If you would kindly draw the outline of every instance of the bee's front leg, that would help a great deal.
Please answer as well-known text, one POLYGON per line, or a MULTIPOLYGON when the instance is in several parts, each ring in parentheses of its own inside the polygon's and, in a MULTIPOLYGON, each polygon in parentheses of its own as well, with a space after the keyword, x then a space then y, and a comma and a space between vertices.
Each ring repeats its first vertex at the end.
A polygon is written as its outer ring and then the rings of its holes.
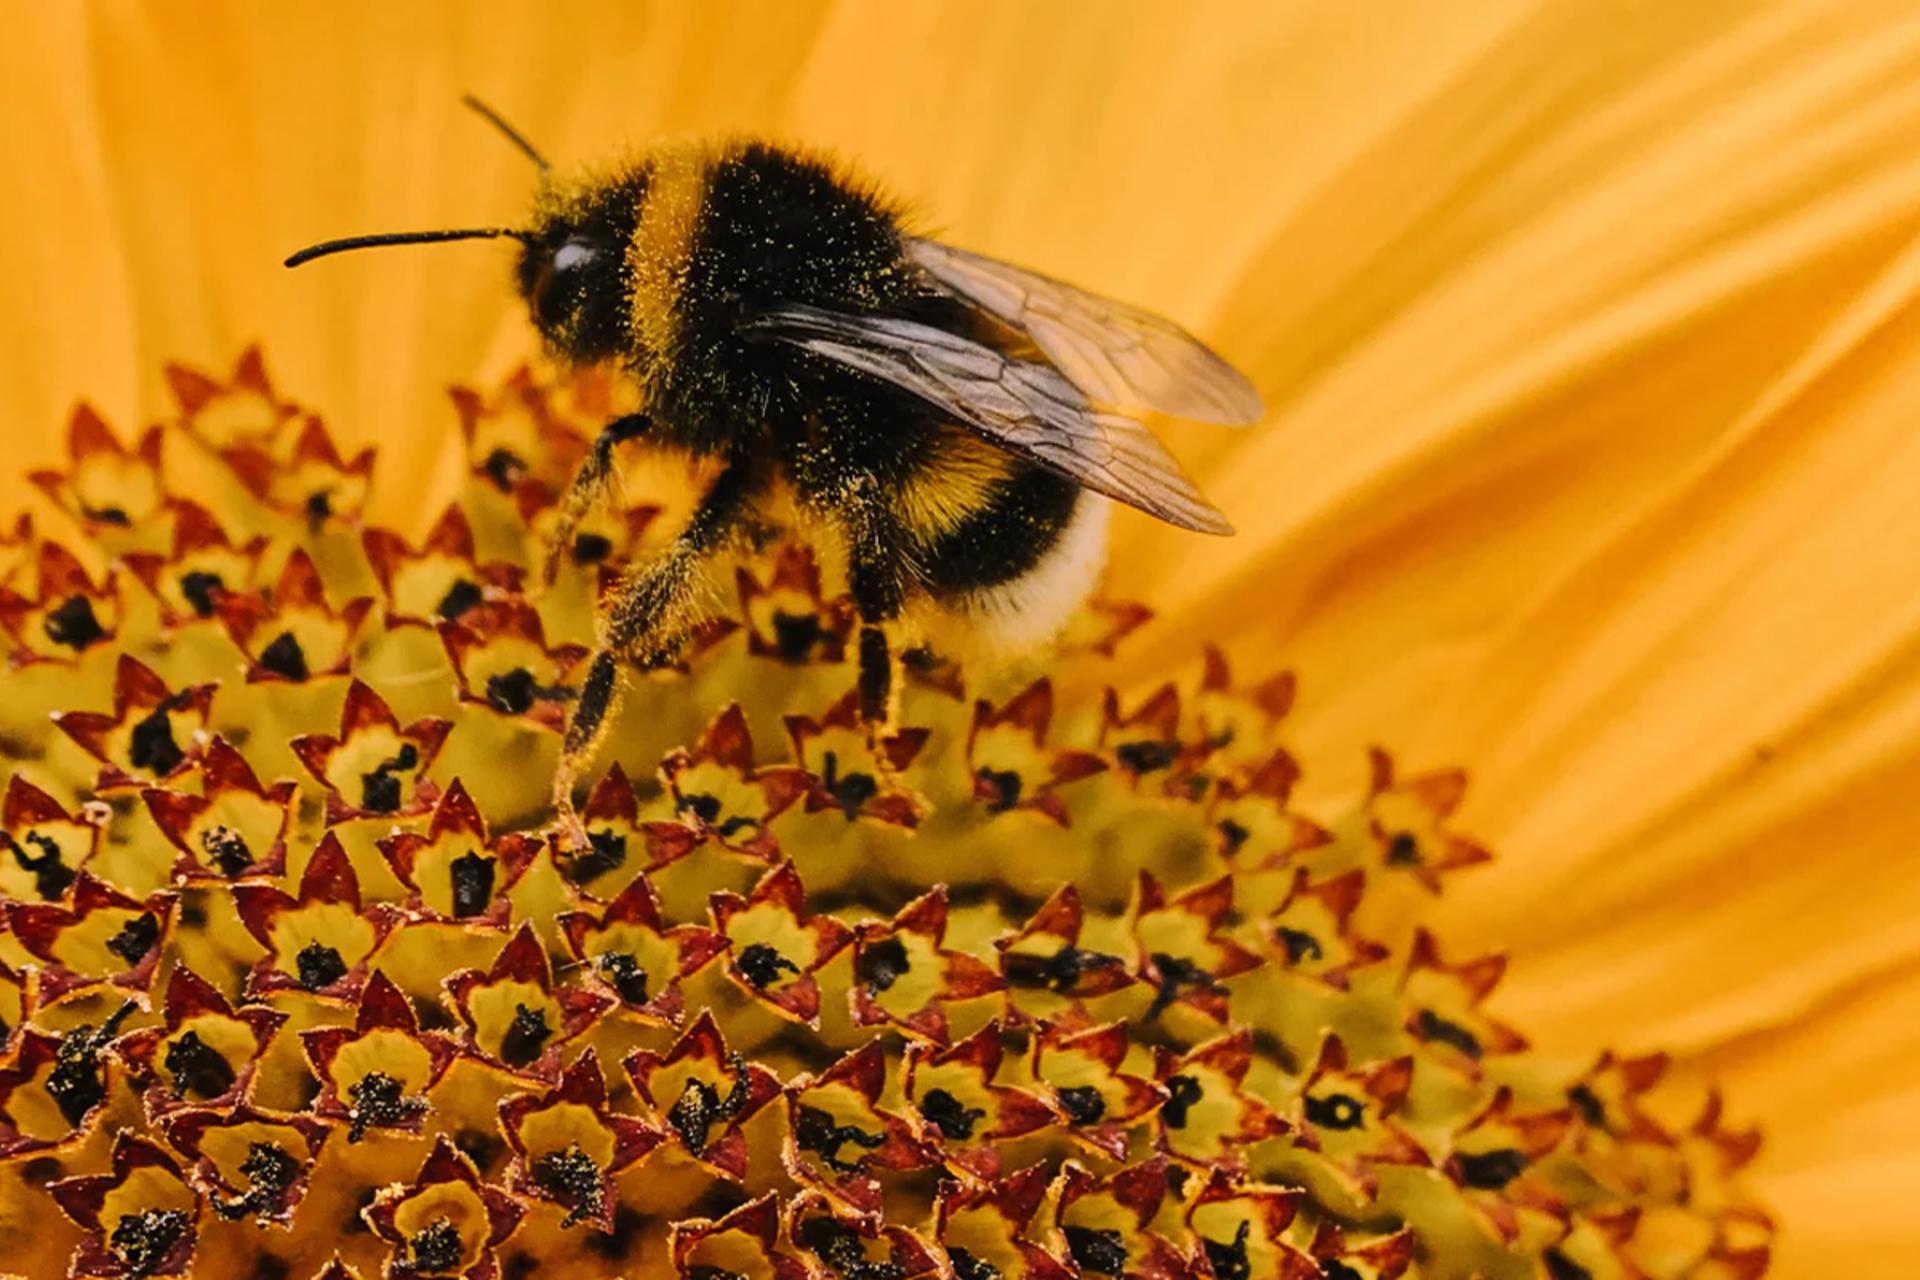
POLYGON ((561 502, 556 525, 548 544, 542 568, 542 582, 550 587, 556 579, 561 558, 572 543, 574 534, 582 520, 605 496, 614 478, 613 451, 619 444, 640 437, 651 425, 651 419, 644 412, 619 417, 604 427, 577 469, 561 502))
POLYGON ((572 806, 573 786, 605 736, 619 700, 619 666, 622 661, 646 669, 666 663, 694 623, 697 573, 703 560, 722 544, 750 508, 752 471, 742 459, 730 463, 712 483, 681 532, 659 557, 622 579, 600 616, 599 644, 589 661, 565 735, 553 789, 554 806, 565 840, 575 848, 584 847, 586 837, 572 806))

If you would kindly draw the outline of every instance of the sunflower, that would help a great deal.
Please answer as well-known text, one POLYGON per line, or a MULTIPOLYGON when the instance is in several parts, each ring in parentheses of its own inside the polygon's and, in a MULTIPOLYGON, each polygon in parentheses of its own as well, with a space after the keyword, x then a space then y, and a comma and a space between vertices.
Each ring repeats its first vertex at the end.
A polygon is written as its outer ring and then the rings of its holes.
MULTIPOLYGON (((1769 1136, 1746 1182, 1783 1222, 1773 1275, 1864 1274, 1914 1243, 1903 1206, 1919 1170, 1909 878, 1910 620, 1903 478, 1920 26, 1897 4, 1486 5, 15 6, 0 103, 19 129, 5 174, 6 408, 34 530, 14 530, 19 648, 8 722, 63 721, 62 750, 134 775, 132 731, 161 707, 253 729, 240 766, 208 748, 153 815, 185 885, 214 874, 259 885, 242 955, 265 989, 343 982, 341 1030, 418 1041, 422 1073, 553 1052, 567 1067, 516 1119, 474 1126, 505 1145, 485 1161, 421 1137, 368 1232, 416 1255, 443 1204, 493 1234, 542 1195, 524 1134, 552 1100, 603 1116, 603 1174, 646 1142, 594 1090, 654 1092, 669 1113, 697 1076, 711 1134, 814 1104, 728 1069, 723 1047, 668 995, 665 973, 753 988, 752 946, 785 1004, 762 1012, 791 1021, 808 985, 828 986, 833 912, 785 919, 786 889, 759 880, 709 916, 584 878, 580 938, 638 928, 657 950, 644 1000, 598 970, 598 998, 676 1031, 651 1058, 615 1062, 504 918, 494 933, 460 921, 445 841, 465 842, 508 892, 543 872, 524 835, 538 779, 483 770, 499 743, 443 725, 464 715, 539 720, 489 704, 496 675, 524 670, 534 691, 562 680, 579 619, 536 625, 513 607, 511 516, 486 498, 468 451, 518 401, 588 412, 606 389, 514 380, 529 350, 485 247, 367 257, 324 278, 284 277, 284 253, 323 234, 510 218, 525 201, 522 163, 454 105, 467 89, 494 99, 556 156, 590 158, 671 132, 759 131, 839 149, 912 199, 953 239, 1143 302, 1194 327, 1252 373, 1273 411, 1251 434, 1172 438, 1241 535, 1203 546, 1133 520, 1119 524, 1107 593, 1156 615, 1095 668, 1062 672, 1057 743, 1015 688, 989 698, 971 803, 1076 817, 1076 791, 1115 773, 1099 688, 1120 689, 1117 720, 1151 723, 1150 693, 1205 640, 1260 716, 1262 676, 1291 668, 1301 679, 1279 731, 1304 771, 1284 807, 1333 821, 1389 795, 1446 800, 1453 831, 1499 849, 1417 908, 1439 939, 1419 973, 1512 958, 1492 1003, 1544 1058, 1633 1091, 1669 1049, 1663 1087, 1719 1084, 1769 1136), (60 653, 28 654, 56 606, 83 598, 102 639, 119 653, 158 626, 222 656, 224 689, 106 666, 64 688, 60 653), (166 510, 80 538, 59 512, 107 509, 77 489, 65 437, 82 393, 115 501, 166 510), (179 517, 178 487, 142 489, 141 427, 166 418, 214 482, 205 522, 179 517), (466 976, 441 1007, 447 1026, 404 1027, 414 1001, 351 976, 373 954, 466 976), (361 836, 393 804, 410 825, 389 849, 307 838, 330 814, 282 813, 284 780, 361 836), (359 922, 325 948, 276 951, 272 922, 314 912, 359 922), (447 644, 437 611, 465 565, 487 608, 447 644), (325 518, 380 537, 307 544, 313 476, 343 496, 325 518), (345 908, 295 865, 392 876, 345 908), (276 589, 204 618, 187 575, 276 589), (258 394, 239 421, 188 401, 236 385, 258 394), (423 656, 444 665, 451 702, 402 684, 423 656), (423 960, 404 935, 437 926, 465 950, 423 960), (205 807, 235 815, 213 825, 261 833, 209 842, 205 807), (451 430, 443 386, 477 387, 451 430)), ((730 729, 723 678, 610 776, 598 812, 646 832, 640 806, 722 793, 739 811, 691 801, 702 847, 751 859, 756 829, 728 818, 887 824, 867 798, 820 798, 831 700, 730 729)), ((234 1080, 185 1051, 202 1102, 252 1092, 246 1043, 278 1045, 278 1070, 316 1062, 234 984, 157 981, 148 1010, 102 1001, 103 1070, 149 1080, 184 1026, 219 1027, 234 1080)), ((999 978, 1076 945, 1057 912, 996 951, 905 904, 839 949, 906 955, 992 955, 999 978)), ((157 1128, 86 1166, 38 1173, 187 1186, 208 1134, 157 1128)), ((79 795, 20 794, 19 819, 125 886, 100 814, 79 795)), ((434 1135, 404 1091, 311 1099, 314 1122, 434 1135)), ((127 924, 147 919, 164 954, 194 930, 171 914, 54 888, 50 907, 127 924)), ((1232 1045, 1148 1081, 1162 1132, 1174 1075, 1242 1094, 1232 1045)), ((1301 1054, 1299 1081, 1352 1077, 1369 1098, 1397 1084, 1354 1055, 1301 1054)), ((847 1132, 882 1134, 849 1064, 818 1146, 847 1132)), ((1071 1202, 1125 1218, 1139 1191, 1092 1161, 1071 1202)), ((704 1219, 748 1242, 808 1224, 737 1206, 704 1219)), ((868 1015, 928 1044, 923 1004, 875 999, 868 1015)), ((948 1039, 914 1069, 980 1071, 987 1048, 948 1039)), ((1105 1061, 1034 1033, 1022 1069, 1105 1061)), ((749 566, 755 589, 809 595, 798 563, 749 566)), ((158 1204, 129 1246, 163 1256, 179 1205, 158 1204)), ((1176 983, 1163 1017, 1206 1018, 1207 983, 1176 983)), ((1258 803, 1260 771, 1214 778, 1215 803, 1258 803)), ((1257 1244, 1293 1205, 1237 1209, 1257 1244)), ((639 517, 607 524, 616 554, 644 550, 639 517)), ((1020 1203, 1020 1186, 945 1210, 965 1216, 1020 1203)), ((279 1176, 264 1161, 220 1195, 243 1198, 279 1176)), ((319 1132, 289 1124, 274 1148, 299 1159, 319 1132)), ((1338 892, 1266 905, 1340 914, 1338 892)), ((1164 893, 1211 938, 1205 900, 1164 893)), ((816 1161, 868 1159, 857 1137, 816 1161)))

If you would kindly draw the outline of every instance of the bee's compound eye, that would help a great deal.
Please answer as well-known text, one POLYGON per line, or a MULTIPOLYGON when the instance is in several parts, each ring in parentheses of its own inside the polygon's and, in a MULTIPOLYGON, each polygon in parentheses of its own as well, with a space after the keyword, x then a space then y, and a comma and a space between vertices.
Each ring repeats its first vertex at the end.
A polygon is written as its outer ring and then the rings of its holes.
POLYGON ((558 274, 581 268, 589 264, 598 255, 598 250, 590 243, 577 239, 570 239, 564 243, 555 251, 552 261, 552 269, 558 274))

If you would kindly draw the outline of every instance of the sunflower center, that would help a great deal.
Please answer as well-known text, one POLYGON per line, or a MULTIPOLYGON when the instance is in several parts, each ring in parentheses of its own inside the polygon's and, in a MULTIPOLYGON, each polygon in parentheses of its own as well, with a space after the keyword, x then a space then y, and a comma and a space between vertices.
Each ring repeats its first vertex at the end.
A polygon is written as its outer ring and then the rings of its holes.
POLYGON ((1104 1098, 1096 1087, 1089 1085, 1067 1087, 1056 1091, 1056 1095, 1070 1122, 1076 1126, 1084 1126, 1096 1123, 1105 1116, 1106 1106, 1104 1098))
POLYGON ((229 879, 239 876, 254 860, 250 849, 242 835, 225 826, 216 825, 206 828, 201 837, 201 845, 208 862, 229 879))
POLYGON ((261 669, 292 682, 305 682, 310 674, 306 656, 298 640, 291 631, 284 631, 260 652, 257 662, 261 669))
POLYGON ((799 975, 799 966, 766 943, 754 943, 744 948, 739 955, 736 962, 741 972, 755 988, 763 990, 775 983, 783 972, 799 975))
POLYGON ((117 1034, 119 1026, 137 1009, 134 1001, 128 1001, 98 1027, 85 1023, 66 1033, 57 1046, 54 1066, 46 1080, 45 1089, 70 1125, 77 1128, 95 1106, 104 1100, 105 1090, 100 1074, 100 1057, 117 1034))
POLYGON ((361 776, 362 792, 362 807, 370 813, 381 814, 392 813, 399 809, 401 797, 401 781, 397 773, 414 769, 419 763, 418 751, 411 742, 402 745, 395 755, 361 776))
POLYGON ((190 1094, 205 1099, 219 1097, 232 1089, 236 1078, 233 1068, 226 1058, 204 1042, 195 1031, 190 1029, 182 1033, 169 1044, 164 1061, 165 1068, 173 1078, 175 1092, 183 1096, 190 1094))
POLYGON ((605 1208, 605 1183, 602 1169, 573 1142, 566 1149, 547 1153, 534 1162, 532 1170, 534 1181, 568 1208, 562 1226, 572 1226, 586 1218, 598 1216, 605 1208))
POLYGON ((552 1033, 547 1023, 545 1012, 519 1002, 501 1044, 500 1055, 501 1061, 512 1067, 524 1067, 536 1059, 552 1033))
POLYGON ((857 1126, 838 1124, 830 1113, 819 1108, 804 1105, 798 1108, 794 1137, 800 1147, 820 1155, 829 1167, 841 1172, 852 1172, 860 1167, 858 1160, 844 1162, 838 1155, 848 1143, 869 1151, 885 1145, 886 1135, 866 1132, 857 1126))
POLYGON ((129 1275, 142 1277, 151 1275, 166 1262, 169 1256, 187 1234, 190 1219, 184 1211, 177 1209, 163 1209, 124 1214, 115 1225, 108 1242, 109 1249, 129 1275))
POLYGON ((1248 1248, 1250 1223, 1244 1220, 1239 1224, 1232 1242, 1225 1243, 1203 1238, 1203 1246, 1215 1280, 1251 1280, 1252 1271, 1248 1248))
POLYGON ((144 912, 127 921, 117 933, 105 943, 106 948, 125 962, 129 968, 136 968, 149 954, 158 940, 161 927, 156 916, 149 912, 144 912))
POLYGON ((943 1136, 950 1139, 967 1140, 972 1138, 977 1122, 987 1115, 983 1109, 966 1107, 956 1096, 947 1090, 936 1088, 929 1091, 920 1102, 920 1112, 941 1131, 943 1136))
POLYGON ((394 1270, 406 1272, 431 1273, 451 1271, 459 1265, 464 1251, 464 1245, 458 1230, 449 1219, 443 1217, 435 1220, 428 1226, 410 1238, 408 1242, 408 1257, 395 1261, 394 1270))
POLYGON ((349 1143, 358 1143, 371 1127, 399 1127, 424 1114, 429 1108, 425 1099, 407 1096, 401 1081, 378 1070, 369 1072, 349 1087, 349 1143))
POLYGON ((1168 1125, 1176 1129, 1184 1129, 1188 1122, 1190 1109, 1203 1098, 1204 1090, 1197 1078, 1185 1074, 1174 1074, 1164 1082, 1169 1092, 1168 1100, 1163 1104, 1162 1115, 1168 1125))
POLYGON ((225 585, 220 575, 202 570, 191 570, 181 576, 178 583, 180 593, 197 615, 203 618, 210 616, 214 612, 215 593, 224 590, 225 585))
POLYGON ((297 953, 295 960, 298 982, 306 990, 313 991, 330 985, 345 976, 348 970, 343 958, 336 948, 315 941, 310 942, 297 953))
POLYGON ((1308 1096, 1305 1101, 1305 1112, 1308 1120, 1316 1126, 1336 1130, 1352 1130, 1360 1127, 1364 1121, 1365 1111, 1362 1103, 1349 1095, 1336 1093, 1322 1097, 1308 1096))
POLYGON ((1112 1276, 1121 1276, 1130 1256, 1119 1230, 1066 1226, 1064 1231, 1070 1254, 1083 1271, 1112 1276))
POLYGON ((910 971, 910 960, 904 943, 898 937, 889 937, 863 948, 860 953, 857 965, 857 978, 872 992, 883 992, 891 988, 898 979, 910 971))
POLYGON ((1469 1187, 1485 1190, 1498 1191, 1526 1170, 1529 1162, 1524 1153, 1512 1148, 1502 1148, 1474 1154, 1461 1154, 1457 1157, 1462 1182, 1469 1187))
POLYGON ((608 952, 598 956, 595 962, 600 972, 615 988, 623 1000, 636 1005, 645 1004, 649 998, 649 975, 632 954, 621 952, 608 952))
POLYGON ((248 1180, 248 1191, 232 1199, 212 1198, 213 1207, 223 1217, 236 1220, 254 1212, 266 1217, 282 1203, 286 1191, 298 1177, 300 1164, 282 1148, 271 1143, 255 1142, 250 1144, 247 1156, 240 1166, 240 1174, 248 1180))
POLYGON ((49 641, 79 651, 105 638, 105 631, 96 618, 91 602, 84 596, 74 595, 44 617, 43 628, 49 641))
POLYGON ((62 896, 75 877, 75 871, 65 865, 61 847, 50 837, 38 831, 28 831, 18 843, 9 837, 4 837, 5 846, 11 851, 17 864, 34 877, 36 893, 45 901, 52 901, 62 896), (28 855, 22 843, 33 846, 40 851, 37 855, 28 855))

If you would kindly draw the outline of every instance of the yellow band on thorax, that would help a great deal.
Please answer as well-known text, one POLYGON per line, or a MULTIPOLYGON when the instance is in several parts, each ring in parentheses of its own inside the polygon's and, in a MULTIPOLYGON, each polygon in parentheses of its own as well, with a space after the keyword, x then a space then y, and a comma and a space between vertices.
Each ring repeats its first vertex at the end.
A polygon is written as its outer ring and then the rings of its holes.
POLYGON ((634 334, 646 350, 657 355, 671 351, 675 337, 674 304, 684 285, 711 166, 711 150, 696 143, 665 147, 651 155, 645 199, 628 253, 632 272, 631 320, 634 334))

